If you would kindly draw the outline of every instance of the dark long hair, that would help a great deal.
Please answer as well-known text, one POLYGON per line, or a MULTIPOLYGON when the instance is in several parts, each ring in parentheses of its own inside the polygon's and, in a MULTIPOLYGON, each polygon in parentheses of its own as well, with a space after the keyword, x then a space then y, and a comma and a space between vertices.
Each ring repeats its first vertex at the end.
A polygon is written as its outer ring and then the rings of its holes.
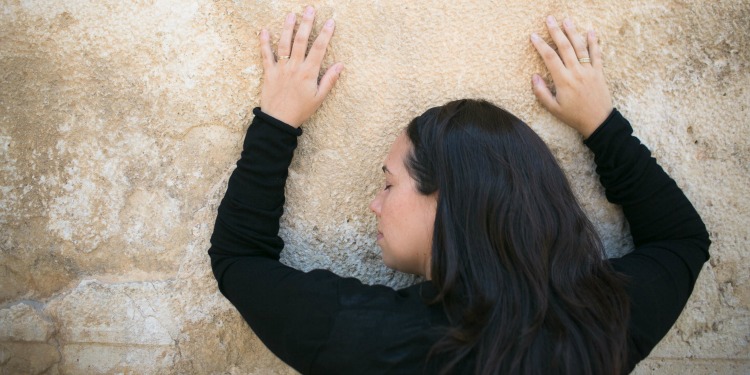
POLYGON ((431 280, 440 292, 433 303, 442 303, 451 325, 430 352, 430 358, 441 357, 443 373, 465 372, 470 365, 475 374, 620 374, 626 362, 626 330, 629 308, 623 280, 606 261, 601 240, 578 203, 563 172, 546 145, 531 128, 510 113, 486 101, 460 100, 430 109, 409 124, 406 131, 413 147, 405 163, 421 194, 437 193, 438 199, 432 249, 431 280))

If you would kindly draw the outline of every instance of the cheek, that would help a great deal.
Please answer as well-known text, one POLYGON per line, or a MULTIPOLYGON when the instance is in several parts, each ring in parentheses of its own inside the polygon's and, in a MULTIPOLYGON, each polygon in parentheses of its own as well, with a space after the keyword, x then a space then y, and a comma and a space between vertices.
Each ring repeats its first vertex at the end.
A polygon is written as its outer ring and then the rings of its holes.
POLYGON ((431 201, 430 197, 423 196, 416 193, 408 194, 392 194, 383 206, 383 217, 388 220, 388 224, 389 228, 404 237, 402 240, 413 242, 423 239, 426 236, 430 238, 433 230, 436 212, 435 207, 435 203, 431 201))
POLYGON ((383 240, 380 244, 383 252, 383 261, 388 267, 399 269, 407 249, 411 247, 409 243, 412 236, 410 228, 409 209, 410 211, 409 202, 404 200, 399 196, 398 192, 392 191, 382 201, 380 220, 380 225, 383 232, 383 240))
POLYGON ((426 258, 430 258, 435 215, 435 204, 427 197, 416 194, 392 194, 384 201, 381 222, 384 233, 384 240, 381 244, 383 261, 388 267, 411 273, 421 273, 426 258))

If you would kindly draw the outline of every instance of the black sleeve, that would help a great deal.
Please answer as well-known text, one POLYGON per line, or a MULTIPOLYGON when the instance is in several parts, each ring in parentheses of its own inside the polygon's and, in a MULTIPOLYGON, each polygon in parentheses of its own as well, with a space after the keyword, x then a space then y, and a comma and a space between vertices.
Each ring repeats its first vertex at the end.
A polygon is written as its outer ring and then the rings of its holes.
MULTIPOLYGON (((227 191, 219 207, 209 252, 212 268, 222 294, 234 305, 265 345, 282 360, 301 373, 331 373, 321 370, 347 364, 330 353, 340 353, 345 349, 351 352, 374 356, 374 344, 369 341, 361 342, 355 347, 349 344, 355 339, 373 335, 362 328, 377 321, 373 316, 396 317, 395 311, 413 311, 413 307, 405 307, 411 300, 391 288, 365 285, 353 278, 343 278, 324 270, 302 272, 281 264, 278 260, 284 244, 278 233, 284 202, 284 189, 289 166, 301 131, 271 117, 255 108, 255 117, 247 132, 241 157, 229 180, 227 191)), ((397 320, 403 323, 415 318, 411 315, 397 320)), ((362 358, 350 358, 349 363, 358 360, 362 358)), ((371 330, 383 330, 375 325, 371 330)))
POLYGON ((324 271, 304 273, 281 264, 278 260, 284 244, 278 234, 280 218, 283 212, 285 183, 300 131, 256 109, 254 119, 246 134, 240 159, 229 180, 226 194, 220 204, 209 251, 212 267, 220 291, 237 309, 259 337, 274 354, 301 372, 307 372, 318 347, 324 342, 328 332, 328 315, 335 306, 335 289, 325 285, 338 282, 339 277, 324 271))
POLYGON ((647 356, 653 348, 666 334, 679 316, 692 292, 694 284, 703 265, 709 258, 708 250, 710 243, 708 232, 698 213, 677 185, 661 168, 645 146, 633 135, 631 126, 616 109, 585 143, 594 152, 597 171, 609 202, 621 205, 625 216, 628 221, 636 248, 632 253, 610 261, 616 270, 625 274, 628 278, 627 289, 631 299, 631 316, 629 330, 630 349, 629 358, 630 370, 639 361, 647 356))

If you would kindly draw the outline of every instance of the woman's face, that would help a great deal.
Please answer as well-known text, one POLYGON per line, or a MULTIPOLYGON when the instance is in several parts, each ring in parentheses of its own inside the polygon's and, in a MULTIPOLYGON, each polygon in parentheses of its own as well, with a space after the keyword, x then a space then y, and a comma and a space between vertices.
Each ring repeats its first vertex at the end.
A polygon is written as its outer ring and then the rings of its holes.
POLYGON ((384 189, 379 192, 370 204, 370 208, 375 214, 378 220, 378 232, 377 243, 381 247, 383 260, 388 267, 404 272, 421 275, 429 278, 432 240, 437 201, 436 194, 424 195, 418 192, 415 181, 409 174, 405 165, 405 160, 411 149, 411 143, 403 131, 392 146, 383 166, 385 180, 384 189))

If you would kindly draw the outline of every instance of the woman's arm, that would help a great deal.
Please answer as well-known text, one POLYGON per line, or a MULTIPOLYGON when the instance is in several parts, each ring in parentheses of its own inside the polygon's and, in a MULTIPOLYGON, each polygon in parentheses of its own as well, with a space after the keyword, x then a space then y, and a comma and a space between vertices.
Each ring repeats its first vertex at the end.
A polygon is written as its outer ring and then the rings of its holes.
POLYGON ((219 207, 210 249, 211 264, 220 290, 238 310, 260 338, 276 355, 299 371, 307 373, 329 334, 332 310, 339 308, 337 290, 340 285, 347 285, 356 282, 340 278, 327 271, 300 272, 277 262, 284 243, 277 234, 284 203, 284 188, 290 163, 301 131, 298 127, 314 113, 333 86, 342 68, 341 63, 331 66, 318 84, 320 64, 333 31, 333 22, 326 23, 306 57, 305 53, 314 16, 312 8, 308 6, 293 43, 292 38, 295 19, 293 13, 287 17, 279 44, 279 61, 275 60, 270 44, 268 31, 263 30, 260 36, 264 70, 261 107, 254 110, 255 117, 246 134, 241 157, 230 178, 226 194, 219 207))
POLYGON ((294 23, 293 15, 287 18, 279 45, 279 58, 289 55, 289 59, 274 60, 266 31, 261 36, 265 71, 261 107, 254 110, 255 117, 247 132, 241 157, 229 181, 227 192, 220 205, 209 252, 213 270, 221 292, 237 309, 262 341, 274 354, 301 373, 323 374, 388 373, 422 373, 427 351, 434 340, 430 309, 423 303, 420 285, 396 291, 384 286, 368 286, 353 278, 343 278, 324 270, 302 272, 283 265, 277 260, 284 244, 278 235, 279 219, 282 214, 287 171, 301 132, 298 128, 318 107, 338 76, 341 64, 334 65, 317 84, 317 78, 325 48, 333 30, 332 25, 324 27, 306 58, 304 52, 313 17, 312 8, 308 8, 291 47, 294 23))
POLYGON ((709 258, 708 249, 710 242, 705 226, 695 209, 676 184, 652 158, 649 150, 634 137, 630 125, 612 105, 609 92, 604 81, 600 50, 593 32, 588 33, 588 43, 578 35, 572 24, 566 21, 562 30, 553 17, 547 21, 550 33, 558 49, 557 53, 538 37, 532 36, 532 42, 544 59, 555 83, 557 95, 553 95, 538 75, 533 76, 533 90, 542 105, 562 121, 579 131, 586 139, 585 143, 594 152, 597 170, 609 201, 621 205, 630 226, 636 249, 624 257, 612 260, 613 267, 628 276, 627 290, 631 299, 630 340, 629 364, 631 368, 649 353, 673 325, 687 302, 702 266, 709 258))
POLYGON ((629 224, 636 248, 633 252, 611 261, 614 268, 628 276, 627 288, 631 301, 629 365, 633 366, 648 355, 656 344, 665 336, 679 316, 688 300, 703 264, 708 260, 710 240, 704 224, 695 209, 673 180, 666 174, 651 155, 648 149, 633 136, 631 126, 615 109, 610 116, 599 129, 585 141, 586 145, 594 152, 597 170, 609 201, 621 205, 629 224))
POLYGON ((278 236, 279 219, 283 212, 284 190, 288 165, 292 158, 300 131, 269 116, 255 108, 255 117, 246 135, 242 155, 229 181, 226 195, 220 204, 209 251, 213 271, 220 291, 237 309, 259 337, 273 353, 302 373, 306 373, 328 334, 331 309, 337 308, 336 284, 340 281, 335 275, 322 271, 304 273, 277 262, 284 243, 278 236))
POLYGON ((261 96, 261 107, 254 110, 254 119, 246 134, 241 157, 229 181, 227 192, 219 208, 215 231, 212 237, 212 245, 225 253, 242 256, 261 255, 277 260, 284 243, 277 235, 284 202, 284 188, 290 163, 297 144, 297 137, 303 132, 299 128, 320 106, 334 85, 343 67, 341 63, 333 64, 318 83, 321 63, 334 29, 333 19, 327 21, 307 54, 307 46, 314 18, 314 8, 307 7, 295 36, 296 14, 290 13, 286 18, 278 45, 278 62, 271 48, 269 33, 264 28, 260 34, 260 43, 264 72, 261 96))

